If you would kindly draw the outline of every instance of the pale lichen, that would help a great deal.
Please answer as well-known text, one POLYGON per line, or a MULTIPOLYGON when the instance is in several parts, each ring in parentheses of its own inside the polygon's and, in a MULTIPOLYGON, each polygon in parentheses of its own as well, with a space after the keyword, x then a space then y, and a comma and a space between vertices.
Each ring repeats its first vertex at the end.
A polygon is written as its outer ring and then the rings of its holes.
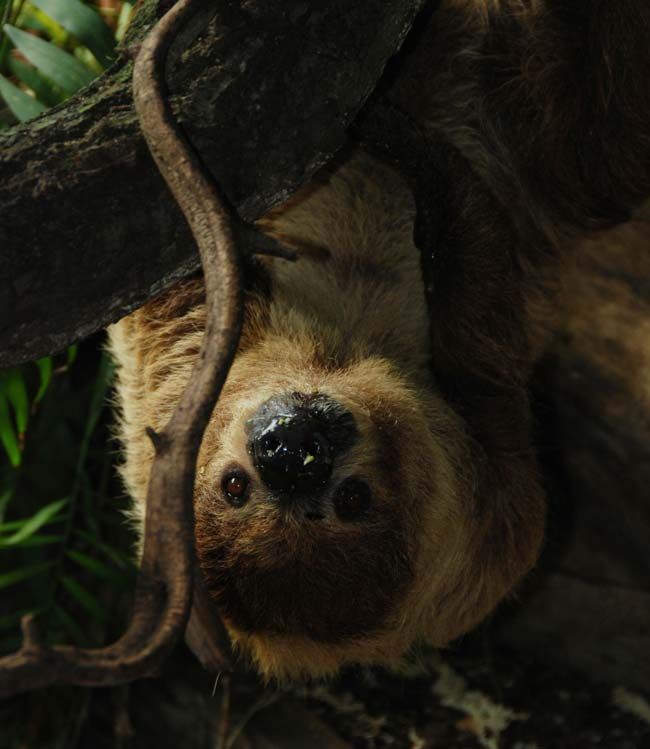
POLYGON ((612 693, 612 699, 615 705, 620 709, 637 717, 650 725, 650 703, 642 696, 633 692, 622 686, 617 686, 612 693))
POLYGON ((440 661, 435 667, 439 677, 432 687, 434 694, 439 698, 442 705, 464 712, 467 717, 457 724, 462 730, 469 731, 475 735, 482 747, 486 749, 499 749, 499 742, 501 734, 515 721, 526 720, 529 716, 525 713, 517 712, 508 707, 496 703, 483 693, 477 690, 470 689, 465 679, 444 662, 440 661))

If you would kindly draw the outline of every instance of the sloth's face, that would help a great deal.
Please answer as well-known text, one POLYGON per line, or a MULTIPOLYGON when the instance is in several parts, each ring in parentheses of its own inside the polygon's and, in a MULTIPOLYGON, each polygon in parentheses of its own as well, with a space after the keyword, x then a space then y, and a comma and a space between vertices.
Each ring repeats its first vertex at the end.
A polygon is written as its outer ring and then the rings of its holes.
POLYGON ((246 631, 288 635, 305 635, 319 642, 338 642, 379 628, 408 585, 412 576, 407 529, 410 500, 395 482, 398 457, 394 447, 368 419, 364 420, 351 403, 345 404, 328 392, 292 392, 276 393, 237 421, 229 450, 221 450, 215 465, 216 496, 205 498, 220 503, 211 515, 215 540, 208 551, 202 544, 202 560, 227 618, 246 631))
POLYGON ((458 461, 462 459, 455 418, 440 399, 411 389, 383 360, 366 360, 345 370, 311 371, 302 362, 286 363, 283 374, 243 355, 236 361, 202 447, 197 480, 196 529, 198 555, 208 585, 234 641, 266 675, 291 678, 331 673, 347 662, 394 662, 419 636, 444 642, 469 626, 461 606, 448 599, 446 616, 438 608, 452 595, 466 571, 453 567, 466 552, 471 536, 465 516, 468 510, 459 481, 458 461))

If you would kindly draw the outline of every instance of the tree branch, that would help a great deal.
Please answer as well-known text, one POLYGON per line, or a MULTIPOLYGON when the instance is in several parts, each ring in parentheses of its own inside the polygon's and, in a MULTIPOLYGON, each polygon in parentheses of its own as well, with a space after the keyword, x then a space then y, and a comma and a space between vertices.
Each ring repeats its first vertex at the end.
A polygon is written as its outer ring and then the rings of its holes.
MULTIPOLYGON (((180 277, 198 268, 198 259, 185 222, 153 164, 139 132, 130 91, 131 62, 124 58, 79 95, 34 121, 0 136, 0 367, 52 353, 114 321, 180 277)), ((398 50, 424 0, 362 0, 348 5, 326 0, 306 4, 299 0, 270 0, 264 3, 221 0, 206 5, 191 21, 171 50, 167 71, 173 110, 232 205, 249 221, 289 195, 344 144, 347 127, 374 88, 388 59, 398 50)), ((164 0, 144 0, 127 43, 134 46, 159 12, 164 0)))
POLYGON ((151 674, 166 657, 185 627, 189 615, 195 563, 193 537, 193 495, 195 463, 203 434, 235 353, 241 327, 243 300, 240 266, 227 211, 210 176, 177 125, 165 92, 164 67, 167 51, 178 31, 207 0, 179 0, 145 40, 136 60, 133 83, 135 104, 145 137, 161 173, 182 210, 196 240, 204 271, 206 291, 206 327, 199 363, 169 423, 161 433, 150 433, 156 452, 147 494, 144 551, 132 620, 125 634, 114 644, 94 651, 62 646, 50 646, 40 640, 32 617, 23 619, 23 646, 16 654, 0 659, 0 696, 52 684, 113 685, 151 674))

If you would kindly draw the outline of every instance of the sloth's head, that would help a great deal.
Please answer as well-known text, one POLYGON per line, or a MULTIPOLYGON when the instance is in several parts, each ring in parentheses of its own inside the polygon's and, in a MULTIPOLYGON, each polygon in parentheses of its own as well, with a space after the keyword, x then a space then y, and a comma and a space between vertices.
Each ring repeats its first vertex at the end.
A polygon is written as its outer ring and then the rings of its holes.
POLYGON ((440 646, 470 627, 487 613, 534 560, 541 522, 531 536, 514 538, 512 519, 497 520, 477 507, 471 496, 471 473, 463 463, 468 458, 459 420, 440 398, 413 388, 382 359, 364 359, 343 369, 316 368, 270 344, 267 350, 238 356, 202 445, 197 480, 196 513, 197 550, 205 578, 235 644, 267 677, 294 678, 331 674, 346 663, 395 663, 418 638, 440 646))

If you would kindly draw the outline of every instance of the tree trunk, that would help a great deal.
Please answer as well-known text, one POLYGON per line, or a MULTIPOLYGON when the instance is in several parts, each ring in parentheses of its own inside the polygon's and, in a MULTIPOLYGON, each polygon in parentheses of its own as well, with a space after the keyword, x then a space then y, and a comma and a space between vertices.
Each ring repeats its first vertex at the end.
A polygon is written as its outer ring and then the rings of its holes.
MULTIPOLYGON (((114 321, 198 266, 198 256, 184 221, 151 160, 139 133, 131 98, 131 63, 124 58, 93 84, 65 104, 0 137, 0 367, 54 352, 114 321)), ((424 0, 366 0, 345 5, 329 2, 305 3, 293 0, 259 3, 222 2, 207 5, 179 40, 169 70, 169 87, 176 114, 227 196, 247 221, 288 196, 345 144, 347 126, 373 90, 388 59, 398 50, 424 0)), ((134 44, 160 12, 163 0, 150 0, 142 5, 127 43, 134 44)))

